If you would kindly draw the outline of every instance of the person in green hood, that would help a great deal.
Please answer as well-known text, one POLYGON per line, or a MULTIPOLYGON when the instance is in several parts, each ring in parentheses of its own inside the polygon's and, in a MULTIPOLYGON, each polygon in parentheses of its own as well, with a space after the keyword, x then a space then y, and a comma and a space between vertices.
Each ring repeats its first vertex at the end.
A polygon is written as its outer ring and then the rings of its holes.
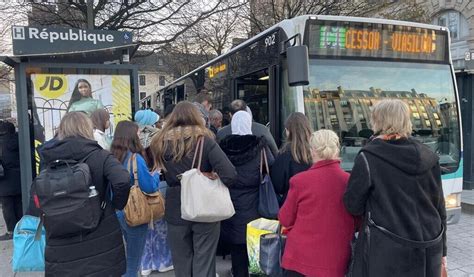
POLYGON ((83 79, 79 79, 76 83, 66 112, 78 111, 85 112, 89 117, 96 109, 103 109, 104 107, 101 101, 97 99, 92 98, 92 93, 91 84, 87 80, 83 79))

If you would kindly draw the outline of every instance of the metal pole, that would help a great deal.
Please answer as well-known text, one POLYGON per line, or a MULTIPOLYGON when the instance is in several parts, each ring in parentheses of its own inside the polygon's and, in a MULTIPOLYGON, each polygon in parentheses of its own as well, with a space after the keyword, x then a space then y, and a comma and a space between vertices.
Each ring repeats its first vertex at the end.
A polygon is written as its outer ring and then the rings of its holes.
POLYGON ((87 0, 87 28, 90 29, 94 29, 94 25, 93 10, 93 0, 87 0))
POLYGON ((28 207, 31 183, 33 178, 32 165, 32 154, 30 132, 30 122, 28 110, 29 110, 28 103, 28 88, 25 71, 26 71, 26 65, 22 63, 15 65, 15 78, 17 110, 20 150, 19 148, 20 159, 21 183, 22 195, 23 211, 25 212, 28 207))

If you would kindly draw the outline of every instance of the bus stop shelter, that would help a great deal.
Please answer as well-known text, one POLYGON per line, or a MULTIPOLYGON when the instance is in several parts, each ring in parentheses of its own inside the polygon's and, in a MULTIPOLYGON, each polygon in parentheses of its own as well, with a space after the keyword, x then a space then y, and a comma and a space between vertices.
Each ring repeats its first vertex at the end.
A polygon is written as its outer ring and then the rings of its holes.
POLYGON ((130 119, 138 104, 138 96, 137 67, 128 63, 131 52, 136 51, 136 46, 132 41, 132 35, 128 32, 97 30, 85 30, 72 28, 12 26, 12 34, 13 54, 0 57, 1 61, 14 68, 16 105, 19 141, 22 199, 24 210, 29 202, 29 192, 32 181, 39 171, 39 165, 40 159, 36 148, 55 136, 60 120, 73 104, 75 93, 80 82, 85 82, 89 84, 92 99, 99 102, 109 113, 111 117, 111 126, 108 132, 113 134, 113 128, 119 121, 130 119))

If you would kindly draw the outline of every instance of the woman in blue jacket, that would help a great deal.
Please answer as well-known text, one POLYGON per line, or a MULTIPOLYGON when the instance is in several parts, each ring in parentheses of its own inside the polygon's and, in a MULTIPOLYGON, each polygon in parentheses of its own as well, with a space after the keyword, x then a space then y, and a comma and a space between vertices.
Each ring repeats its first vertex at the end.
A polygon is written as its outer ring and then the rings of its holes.
MULTIPOLYGON (((136 157, 138 176, 138 183, 141 190, 146 193, 152 193, 157 191, 159 183, 159 173, 149 173, 147 164, 144 158, 144 151, 141 145, 138 135, 139 126, 135 123, 130 121, 122 121, 117 124, 111 148, 112 154, 121 162, 123 166, 129 170, 131 179, 130 186, 134 185, 133 169, 128 167, 133 167, 133 163, 128 161, 134 153, 136 157)), ((146 239, 148 224, 131 227, 126 223, 123 211, 121 209, 117 214, 126 243, 127 265, 126 277, 136 277, 138 272, 141 259, 146 239)))

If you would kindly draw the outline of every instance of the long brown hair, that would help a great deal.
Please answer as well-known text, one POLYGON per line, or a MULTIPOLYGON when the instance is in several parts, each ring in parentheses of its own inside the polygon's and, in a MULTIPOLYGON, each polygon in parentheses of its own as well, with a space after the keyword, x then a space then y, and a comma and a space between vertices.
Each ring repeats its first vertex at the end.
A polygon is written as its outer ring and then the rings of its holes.
POLYGON ((164 165, 165 157, 164 157, 167 152, 171 155, 174 162, 180 161, 184 157, 190 154, 199 137, 204 136, 213 137, 213 133, 205 127, 205 122, 201 114, 195 105, 187 101, 184 101, 177 104, 170 115, 163 129, 158 134, 153 137, 150 147, 153 153, 156 167, 166 170, 164 165))
POLYGON ((140 154, 145 157, 143 148, 140 142, 139 138, 137 134, 139 128, 137 124, 131 121, 122 121, 117 124, 114 135, 114 138, 112 142, 110 152, 123 164, 128 151, 140 154))
POLYGON ((287 139, 281 151, 291 151, 292 158, 298 163, 311 164, 312 162, 311 149, 310 142, 312 131, 309 121, 303 113, 295 112, 290 114, 285 123, 285 127, 288 132, 287 139))

